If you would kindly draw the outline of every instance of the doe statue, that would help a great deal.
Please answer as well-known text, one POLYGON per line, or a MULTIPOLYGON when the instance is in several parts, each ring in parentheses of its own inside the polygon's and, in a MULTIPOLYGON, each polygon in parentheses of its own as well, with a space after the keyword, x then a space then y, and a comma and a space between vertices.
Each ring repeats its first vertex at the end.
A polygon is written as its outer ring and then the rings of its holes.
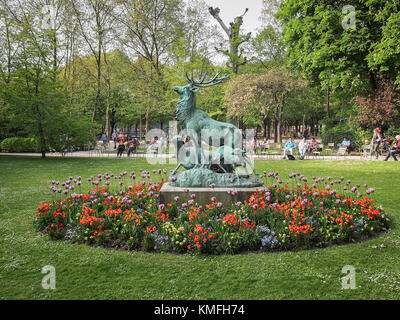
POLYGON ((181 187, 208 187, 212 185, 216 187, 254 187, 261 186, 262 182, 258 179, 258 174, 242 147, 242 131, 232 124, 218 121, 211 118, 203 111, 196 108, 196 93, 200 88, 204 88, 219 84, 226 80, 229 76, 220 76, 220 71, 211 79, 206 79, 207 75, 203 74, 196 80, 186 74, 188 84, 184 86, 177 86, 173 88, 180 96, 176 112, 176 118, 181 130, 180 135, 173 137, 172 142, 175 148, 179 164, 171 173, 170 180, 170 185, 181 187), (177 172, 181 167, 186 168, 185 172, 177 172), (251 172, 247 171, 249 166, 251 172), (239 168, 243 169, 240 173, 239 168))

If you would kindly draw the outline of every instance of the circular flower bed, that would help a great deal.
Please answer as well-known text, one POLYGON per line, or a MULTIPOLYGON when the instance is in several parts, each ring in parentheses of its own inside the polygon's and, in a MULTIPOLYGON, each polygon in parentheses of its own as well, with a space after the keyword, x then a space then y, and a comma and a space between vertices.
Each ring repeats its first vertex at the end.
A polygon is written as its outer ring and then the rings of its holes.
POLYGON ((81 177, 71 178, 62 183, 53 180, 50 189, 58 198, 51 202, 43 202, 37 208, 34 224, 38 230, 48 234, 53 239, 65 239, 72 242, 131 250, 184 252, 215 254, 236 253, 247 251, 268 251, 305 249, 350 242, 370 237, 390 228, 390 220, 383 210, 375 206, 372 196, 374 190, 366 185, 351 185, 351 180, 313 177, 313 183, 309 186, 307 178, 295 172, 289 175, 289 185, 283 183, 277 172, 268 174, 264 171, 265 187, 252 195, 247 201, 234 203, 228 208, 217 202, 215 198, 211 198, 209 205, 203 206, 196 204, 196 196, 192 195, 190 201, 182 203, 177 196, 173 203, 159 204, 159 190, 165 181, 166 169, 152 172, 159 175, 157 184, 152 182, 148 171, 140 171, 143 181, 130 185, 136 178, 134 171, 129 175, 125 172, 115 176, 107 173, 86 179, 90 185, 89 192, 82 192, 83 186, 81 177))

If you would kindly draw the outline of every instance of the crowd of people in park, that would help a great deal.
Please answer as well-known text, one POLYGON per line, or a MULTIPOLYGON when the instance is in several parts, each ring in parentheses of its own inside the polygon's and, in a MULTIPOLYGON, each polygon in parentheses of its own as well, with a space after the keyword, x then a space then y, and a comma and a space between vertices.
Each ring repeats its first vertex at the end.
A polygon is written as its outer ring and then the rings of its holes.
MULTIPOLYGON (((132 154, 136 153, 140 143, 139 139, 125 135, 123 131, 118 132, 115 129, 111 135, 110 141, 113 141, 114 144, 113 149, 117 151, 117 157, 122 157, 125 151, 128 157, 132 154)), ((167 139, 161 137, 159 138, 156 136, 152 138, 147 146, 147 153, 151 153, 153 154, 161 152, 165 154, 168 143, 167 139)), ((109 141, 108 137, 107 132, 102 132, 100 139, 103 144, 103 149, 106 150, 108 141, 109 141)))
MULTIPOLYGON (((364 143, 369 146, 370 155, 378 159, 382 154, 383 149, 388 152, 384 161, 388 160, 392 157, 394 161, 398 160, 396 156, 400 153, 400 135, 396 135, 395 140, 385 139, 382 134, 380 128, 375 128, 370 142, 367 139, 364 143)), ((304 160, 307 154, 312 154, 316 152, 321 152, 320 143, 315 137, 308 139, 304 135, 297 144, 291 136, 283 146, 283 159, 294 159, 298 148, 299 160, 304 160)), ((114 129, 110 140, 114 142, 114 150, 117 150, 117 157, 121 157, 126 150, 127 157, 136 152, 140 142, 136 138, 124 135, 123 131, 118 132, 114 129)), ((147 153, 155 154, 160 152, 165 153, 168 144, 168 140, 158 136, 152 138, 147 147, 147 153)), ((261 153, 265 153, 271 146, 269 141, 265 136, 260 143, 254 136, 253 143, 253 149, 255 155, 258 149, 261 153)), ((338 148, 346 149, 342 151, 350 154, 353 149, 350 139, 344 137, 342 142, 337 145, 338 148)), ((101 133, 101 139, 105 150, 109 139, 106 132, 101 133)))
MULTIPOLYGON (((388 160, 392 157, 394 161, 398 161, 396 155, 400 154, 400 135, 396 135, 395 140, 385 139, 382 134, 380 128, 375 128, 373 131, 373 135, 371 139, 371 144, 367 139, 364 144, 370 146, 369 152, 372 157, 374 154, 377 161, 381 155, 383 150, 387 151, 387 155, 384 161, 388 160)), ((300 160, 304 160, 307 154, 312 154, 316 152, 321 152, 323 148, 320 148, 320 143, 313 136, 309 141, 306 136, 303 136, 297 145, 293 138, 294 137, 289 137, 283 147, 283 159, 294 159, 297 153, 300 160)), ((253 150, 255 155, 259 149, 261 154, 271 147, 268 139, 264 138, 261 142, 257 142, 256 138, 253 139, 253 150)), ((344 137, 341 143, 337 144, 337 148, 342 149, 344 153, 351 154, 351 152, 355 150, 350 139, 346 137, 344 137)))

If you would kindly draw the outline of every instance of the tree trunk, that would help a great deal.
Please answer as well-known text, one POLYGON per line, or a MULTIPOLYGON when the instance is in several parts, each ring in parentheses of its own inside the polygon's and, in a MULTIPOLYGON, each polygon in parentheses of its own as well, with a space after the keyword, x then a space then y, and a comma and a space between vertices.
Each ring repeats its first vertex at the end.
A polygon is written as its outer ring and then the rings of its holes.
POLYGON ((148 137, 149 132, 149 128, 150 116, 149 112, 146 113, 145 123, 146 129, 146 133, 145 137, 146 141, 149 139, 149 135, 148 137))
POLYGON ((142 117, 140 116, 139 131, 139 140, 142 140, 142 133, 143 129, 142 124, 142 117))
POLYGON ((107 137, 110 138, 110 119, 109 115, 110 111, 110 104, 111 88, 110 79, 107 79, 107 90, 106 107, 106 111, 105 118, 106 116, 105 123, 105 130, 107 134, 107 137))

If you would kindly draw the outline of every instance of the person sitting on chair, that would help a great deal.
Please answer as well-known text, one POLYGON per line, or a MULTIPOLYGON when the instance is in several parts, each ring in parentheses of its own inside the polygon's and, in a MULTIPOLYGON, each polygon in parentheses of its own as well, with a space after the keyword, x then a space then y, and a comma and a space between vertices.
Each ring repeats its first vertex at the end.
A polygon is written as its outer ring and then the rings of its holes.
POLYGON ((261 152, 266 152, 269 147, 269 141, 265 136, 263 140, 264 141, 260 144, 261 150, 261 152))
POLYGON ((125 145, 123 140, 119 140, 117 150, 117 157, 122 157, 122 155, 125 150, 125 145))
POLYGON ((286 155, 288 151, 292 156, 293 154, 294 149, 296 149, 296 144, 291 137, 290 137, 288 141, 286 143, 284 147, 284 152, 283 159, 286 159, 286 155))
POLYGON ((399 154, 400 152, 400 135, 396 135, 396 141, 395 141, 391 150, 389 150, 387 157, 383 160, 386 161, 390 158, 391 155, 393 157, 394 161, 398 161, 396 154, 399 154))
POLYGON ((313 137, 311 140, 310 145, 309 143, 308 150, 309 154, 311 154, 315 151, 319 151, 317 149, 318 145, 318 141, 313 137))
POLYGON ((349 139, 345 138, 344 139, 341 144, 343 148, 344 147, 345 147, 347 152, 349 153, 347 154, 350 154, 351 148, 351 141, 349 139))
POLYGON ((306 152, 308 148, 308 141, 307 143, 305 136, 299 143, 299 150, 300 156, 300 160, 304 160, 306 152))

